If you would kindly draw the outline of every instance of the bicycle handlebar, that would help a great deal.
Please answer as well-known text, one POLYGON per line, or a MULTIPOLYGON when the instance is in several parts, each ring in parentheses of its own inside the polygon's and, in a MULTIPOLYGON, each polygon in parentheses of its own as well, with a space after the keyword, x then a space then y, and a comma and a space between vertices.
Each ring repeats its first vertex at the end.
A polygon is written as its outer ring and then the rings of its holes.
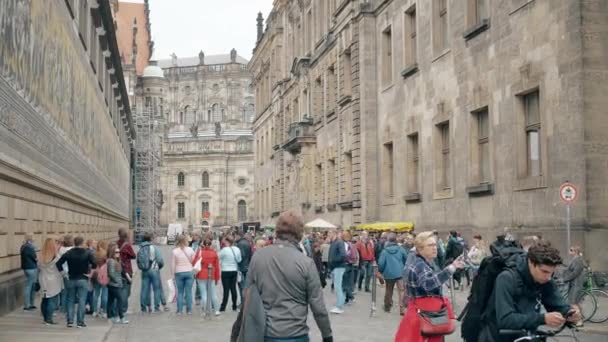
POLYGON ((549 330, 545 331, 536 329, 537 330, 533 331, 522 329, 518 330, 510 329, 500 329, 499 332, 500 335, 517 335, 524 334, 536 336, 541 337, 548 337, 555 336, 559 334, 566 328, 573 329, 577 330, 575 323, 570 322, 566 322, 557 330, 549 330))

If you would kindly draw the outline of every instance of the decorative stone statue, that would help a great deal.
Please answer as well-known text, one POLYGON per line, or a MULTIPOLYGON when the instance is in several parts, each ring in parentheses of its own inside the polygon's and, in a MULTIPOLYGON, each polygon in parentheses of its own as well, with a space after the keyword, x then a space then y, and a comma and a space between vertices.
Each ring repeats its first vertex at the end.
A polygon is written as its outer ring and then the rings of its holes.
POLYGON ((205 56, 203 51, 201 50, 198 55, 199 59, 199 65, 204 65, 204 60, 205 56))
POLYGON ((221 128, 221 123, 219 122, 215 122, 215 134, 217 138, 221 137, 222 127, 221 128))
POLYGON ((233 48, 230 53, 231 63, 236 63, 237 53, 237 51, 233 48))
POLYGON ((198 135, 198 126, 197 124, 193 124, 190 128, 190 132, 191 132, 193 138, 196 138, 198 135))
POLYGON ((176 67, 178 66, 177 59, 177 55, 174 53, 171 54, 172 62, 172 66, 176 67))

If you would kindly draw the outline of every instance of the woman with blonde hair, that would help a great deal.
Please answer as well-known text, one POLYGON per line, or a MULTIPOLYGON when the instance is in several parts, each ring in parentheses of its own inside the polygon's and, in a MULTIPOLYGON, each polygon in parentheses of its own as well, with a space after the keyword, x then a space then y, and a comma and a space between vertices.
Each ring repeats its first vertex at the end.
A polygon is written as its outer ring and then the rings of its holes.
POLYGON ((409 298, 409 305, 395 337, 395 342, 439 342, 443 340, 443 336, 428 337, 423 336, 420 313, 421 311, 436 312, 446 309, 449 320, 454 318, 449 300, 443 296, 443 286, 458 269, 464 269, 464 261, 460 258, 455 259, 451 264, 440 271, 434 270, 433 265, 438 252, 437 240, 433 232, 429 231, 418 234, 414 241, 416 252, 416 259, 408 268, 405 273, 405 284, 409 298))
POLYGON ((47 238, 42 247, 40 262, 38 266, 39 270, 39 279, 42 296, 41 308, 45 324, 50 325, 58 324, 53 321, 53 314, 57 304, 57 300, 63 286, 63 279, 61 274, 56 267, 56 263, 59 259, 55 241, 55 238, 47 238))
POLYGON ((94 291, 91 303, 91 308, 93 317, 99 316, 103 318, 107 318, 107 301, 108 297, 107 286, 108 282, 107 267, 107 257, 108 243, 102 240, 98 242, 95 254, 96 270, 94 270, 93 285, 94 291), (98 302, 100 299, 99 308, 98 307, 98 302))
POLYGON ((177 290, 177 315, 182 315, 184 296, 186 303, 186 311, 188 315, 192 315, 192 288, 194 280, 193 267, 192 263, 193 263, 195 254, 192 248, 188 246, 188 237, 185 235, 181 235, 178 239, 176 248, 172 252, 171 273, 174 274, 174 278, 177 290))

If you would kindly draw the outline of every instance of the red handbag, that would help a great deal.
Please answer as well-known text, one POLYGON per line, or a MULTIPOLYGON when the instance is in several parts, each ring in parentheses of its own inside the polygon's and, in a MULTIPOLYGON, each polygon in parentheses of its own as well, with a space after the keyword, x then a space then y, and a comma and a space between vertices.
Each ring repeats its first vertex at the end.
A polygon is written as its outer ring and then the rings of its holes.
POLYGON ((440 310, 432 311, 422 310, 416 306, 416 311, 419 317, 420 325, 421 335, 426 337, 441 336, 452 334, 455 330, 455 325, 453 319, 450 318, 450 313, 447 306, 443 304, 440 310))

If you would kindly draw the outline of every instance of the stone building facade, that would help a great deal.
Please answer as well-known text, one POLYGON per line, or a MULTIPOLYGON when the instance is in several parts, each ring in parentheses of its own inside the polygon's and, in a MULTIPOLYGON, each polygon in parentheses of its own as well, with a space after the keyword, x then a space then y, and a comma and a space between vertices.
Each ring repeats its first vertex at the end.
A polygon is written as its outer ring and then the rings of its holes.
POLYGON ((254 98, 251 74, 247 69, 247 61, 233 49, 230 54, 205 56, 202 51, 195 57, 178 58, 175 54, 171 59, 157 61, 164 76, 162 88, 148 82, 158 82, 159 78, 144 77, 143 94, 143 107, 153 107, 163 114, 165 123, 162 145, 161 170, 160 182, 163 196, 163 204, 160 216, 161 227, 173 223, 182 223, 184 227, 194 228, 232 225, 251 219, 253 207, 253 158, 251 125, 254 115, 254 98))
POLYGON ((118 229, 129 226, 129 203, 131 143, 134 138, 129 104, 115 34, 111 9, 107 1, 0 1, 0 30, 4 33, 0 43, 0 157, 0 315, 23 304, 23 286, 25 279, 20 268, 20 248, 26 234, 33 234, 35 244, 39 249, 47 237, 58 237, 65 234, 80 235, 99 240, 115 237, 118 229))
MULTIPOLYGON (((276 1, 263 32, 259 26, 259 37, 250 66, 255 78, 257 109, 254 124, 257 216, 266 221, 287 208, 299 209, 307 220, 319 216, 342 226, 378 221, 412 220, 418 229, 460 230, 466 235, 478 232, 490 239, 507 226, 518 236, 538 233, 565 251, 564 207, 559 198, 559 186, 567 180, 578 186, 579 196, 572 208, 573 241, 588 251, 599 250, 608 239, 608 164, 606 102, 608 63, 605 53, 608 46, 608 3, 589 0, 550 1, 544 0, 453 1, 449 0, 276 1)), ((608 269, 607 253, 587 253, 595 268, 608 269)))

